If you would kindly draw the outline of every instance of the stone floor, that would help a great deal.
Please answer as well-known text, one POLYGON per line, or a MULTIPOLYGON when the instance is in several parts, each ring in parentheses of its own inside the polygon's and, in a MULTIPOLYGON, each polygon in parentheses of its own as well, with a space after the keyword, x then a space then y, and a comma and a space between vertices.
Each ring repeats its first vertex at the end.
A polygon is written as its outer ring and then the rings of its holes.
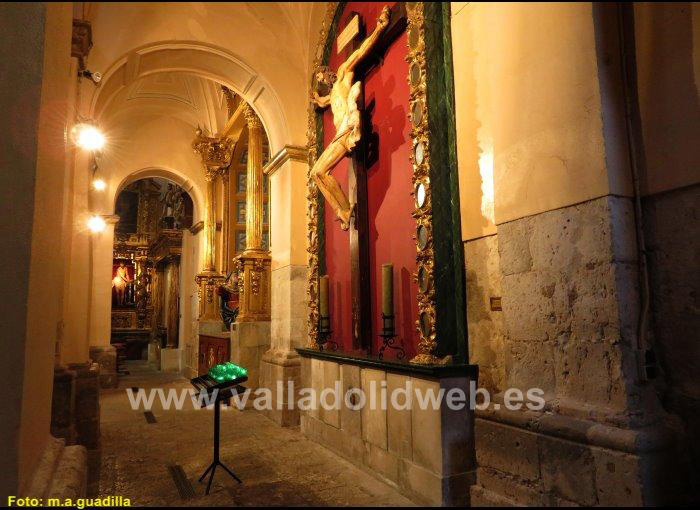
POLYGON ((194 410, 189 398, 183 410, 163 410, 158 398, 152 409, 156 422, 148 424, 143 410, 132 410, 125 390, 130 387, 157 388, 190 388, 189 382, 184 378, 151 370, 143 362, 132 362, 129 366, 130 375, 121 378, 119 389, 103 391, 101 402, 102 461, 99 496, 121 496, 131 499, 131 505, 150 506, 404 506, 413 505, 395 489, 379 481, 300 434, 298 429, 281 428, 254 410, 227 410, 221 412, 221 459, 244 481, 240 485, 219 468, 216 473, 210 495, 204 495, 205 484, 196 481, 210 463, 212 455, 213 412, 208 410, 194 410), (181 465, 195 495, 188 498, 181 497, 168 465, 181 465))

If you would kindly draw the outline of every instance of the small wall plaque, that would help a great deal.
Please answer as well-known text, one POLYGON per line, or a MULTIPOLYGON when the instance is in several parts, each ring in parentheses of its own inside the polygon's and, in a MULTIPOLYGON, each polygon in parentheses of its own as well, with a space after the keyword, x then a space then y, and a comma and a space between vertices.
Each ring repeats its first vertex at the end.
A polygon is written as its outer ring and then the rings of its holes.
POLYGON ((491 311, 502 311, 502 304, 501 297, 490 297, 490 307, 491 311))
POLYGON ((355 14, 350 20, 346 26, 339 35, 337 39, 337 53, 340 54, 349 43, 358 35, 360 30, 359 15, 355 14))

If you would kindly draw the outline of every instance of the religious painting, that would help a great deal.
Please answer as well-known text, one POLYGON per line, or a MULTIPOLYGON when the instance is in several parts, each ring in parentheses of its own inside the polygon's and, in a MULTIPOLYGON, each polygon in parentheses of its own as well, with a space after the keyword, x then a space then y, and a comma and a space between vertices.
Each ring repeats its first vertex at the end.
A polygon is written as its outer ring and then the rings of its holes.
POLYGON ((236 189, 237 193, 246 193, 247 181, 247 175, 245 170, 237 172, 236 181, 236 189))
POLYGON ((240 201, 236 203, 236 219, 237 223, 241 224, 245 224, 246 218, 246 202, 244 201, 240 201))
POLYGON ((236 232, 235 241, 235 248, 236 252, 241 252, 245 250, 246 246, 246 233, 244 230, 240 230, 236 232))
POLYGON ((263 217, 263 224, 266 225, 268 224, 268 216, 269 204, 264 202, 262 211, 263 217))
POLYGON ((133 262, 129 259, 113 259, 112 284, 112 307, 114 308, 135 306, 135 286, 134 282, 135 270, 133 262))
POLYGON ((247 159, 248 153, 247 149, 242 151, 239 161, 240 164, 247 164, 247 159))
POLYGON ((265 250, 269 250, 269 232, 267 231, 263 231, 262 234, 262 248, 265 250))

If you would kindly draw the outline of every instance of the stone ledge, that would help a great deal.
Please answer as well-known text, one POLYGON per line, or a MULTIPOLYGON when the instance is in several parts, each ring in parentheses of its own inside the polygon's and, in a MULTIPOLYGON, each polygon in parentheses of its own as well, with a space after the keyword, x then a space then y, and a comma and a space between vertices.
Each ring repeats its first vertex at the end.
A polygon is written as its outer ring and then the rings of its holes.
POLYGON ((486 489, 478 485, 473 485, 470 489, 470 506, 475 507, 513 507, 518 506, 515 501, 509 499, 486 489))
POLYGON ((655 426, 636 429, 624 429, 591 421, 573 418, 559 415, 530 411, 512 411, 502 408, 497 410, 490 407, 485 410, 475 410, 476 418, 503 424, 533 432, 545 434, 585 444, 631 453, 643 453, 657 451, 667 448, 673 443, 672 431, 664 426, 655 426))
POLYGON ((39 498, 68 498, 75 499, 85 497, 87 488, 87 452, 84 446, 78 445, 65 447, 65 440, 50 437, 38 466, 34 474, 28 490, 23 496, 39 498))
MULTIPOLYGON (((683 493, 677 481, 679 472, 683 469, 681 460, 672 448, 649 451, 640 449, 632 453, 572 439, 581 437, 580 431, 585 429, 583 424, 573 427, 568 437, 562 437, 565 427, 542 427, 535 429, 477 417, 476 422, 476 448, 478 467, 478 485, 487 492, 471 491, 476 498, 503 497, 512 502, 529 505, 551 505, 572 504, 588 506, 607 505, 617 506, 677 503, 678 495, 683 493)), ((566 419, 563 424, 571 425, 566 419)))
POLYGON ((444 365, 425 365, 388 361, 373 357, 362 357, 338 352, 324 351, 308 348, 295 348, 301 357, 330 361, 335 363, 355 365, 365 368, 381 370, 385 372, 437 379, 453 377, 467 377, 477 381, 478 371, 478 366, 466 364, 444 365))
POLYGON ((47 497, 50 498, 70 499, 74 500, 86 496, 87 482, 87 453, 85 447, 78 445, 65 447, 55 471, 47 497))

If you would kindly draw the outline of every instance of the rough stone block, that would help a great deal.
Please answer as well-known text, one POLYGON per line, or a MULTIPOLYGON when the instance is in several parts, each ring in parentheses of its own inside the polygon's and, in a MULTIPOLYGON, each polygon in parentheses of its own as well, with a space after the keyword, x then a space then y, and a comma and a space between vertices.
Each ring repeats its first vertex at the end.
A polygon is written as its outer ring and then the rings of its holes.
POLYGON ((404 459, 412 460, 412 443, 411 434, 412 422, 410 405, 412 396, 412 391, 409 376, 387 373, 386 377, 387 383, 388 406, 387 407, 387 423, 388 451, 404 459), (394 406, 391 400, 392 393, 398 389, 406 389, 406 393, 405 398, 402 393, 397 399, 398 408, 394 406))
POLYGON ((533 261, 530 252, 529 240, 531 233, 527 222, 519 221, 514 221, 499 225, 498 229, 499 241, 498 246, 500 258, 500 264, 501 270, 504 275, 508 275, 526 272, 532 268, 533 261))
POLYGON ((585 342, 580 344, 572 343, 561 346, 555 353, 555 362, 557 374, 557 397, 583 403, 587 406, 599 405, 610 409, 615 408, 624 409, 626 402, 626 387, 624 375, 621 370, 621 356, 618 348, 606 343, 595 343, 585 342))
POLYGON ((478 485, 473 485, 470 489, 470 507, 514 507, 518 505, 515 502, 496 493, 489 491, 478 485))
POLYGON ((549 500, 548 496, 542 492, 542 485, 540 481, 530 482, 525 482, 509 474, 485 467, 479 467, 477 470, 477 481, 479 485, 491 493, 498 494, 510 500, 526 506, 545 506, 549 500))
POLYGON ((523 430, 494 422, 477 418, 475 422, 475 438, 477 463, 479 467, 488 467, 514 476, 525 481, 534 482, 540 478, 540 471, 538 450, 537 435, 523 430))
POLYGON ((505 354, 506 370, 506 384, 508 388, 518 388, 524 393, 531 388, 538 388, 543 390, 546 398, 554 395, 556 386, 555 381, 554 346, 551 342, 511 342, 508 346, 505 354))
POLYGON ((600 448, 591 448, 595 465, 595 485, 597 492, 598 503, 605 506, 644 506, 640 483, 640 460, 638 456, 622 453, 600 448))
POLYGON ((381 409, 381 399, 380 401, 383 384, 386 380, 386 373, 378 370, 362 368, 361 371, 361 379, 362 389, 366 398, 365 406, 361 409, 362 425, 362 438, 366 441, 385 450, 387 449, 387 411, 381 409))
POLYGON ((540 435, 538 439, 540 454, 542 480, 545 491, 552 491, 555 496, 587 506, 595 504, 597 500, 595 481, 595 467, 594 458, 590 447, 546 436, 540 435))

